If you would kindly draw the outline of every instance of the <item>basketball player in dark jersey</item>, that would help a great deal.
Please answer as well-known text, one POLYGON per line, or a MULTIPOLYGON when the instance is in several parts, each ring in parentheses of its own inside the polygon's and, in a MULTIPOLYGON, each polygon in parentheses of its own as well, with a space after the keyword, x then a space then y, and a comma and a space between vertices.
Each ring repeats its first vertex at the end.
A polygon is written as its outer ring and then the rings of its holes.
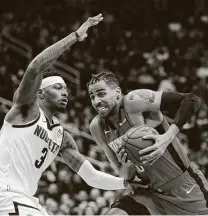
POLYGON ((99 114, 91 122, 90 128, 92 135, 97 144, 102 148, 114 168, 118 171, 120 175, 131 181, 137 176, 145 181, 149 180, 150 186, 148 189, 140 189, 133 195, 129 194, 122 197, 113 204, 107 214, 112 215, 127 214, 131 215, 156 214, 170 214, 174 215, 195 214, 208 214, 208 185, 203 173, 191 165, 177 137, 177 134, 182 126, 194 115, 201 105, 200 99, 195 95, 190 93, 184 94, 173 92, 159 92, 143 89, 131 91, 127 95, 123 95, 120 88, 117 80, 113 73, 109 72, 102 72, 93 76, 88 84, 88 89, 92 105, 99 114), (129 161, 126 162, 127 155, 119 145, 121 136, 129 129, 136 125, 148 125, 156 129, 160 134, 151 137, 155 139, 155 144, 141 151, 149 153, 149 149, 153 151, 147 155, 141 154, 144 164, 136 164, 136 167, 129 161), (170 110, 175 111, 175 118, 173 123, 169 125, 161 111, 165 111, 170 110))

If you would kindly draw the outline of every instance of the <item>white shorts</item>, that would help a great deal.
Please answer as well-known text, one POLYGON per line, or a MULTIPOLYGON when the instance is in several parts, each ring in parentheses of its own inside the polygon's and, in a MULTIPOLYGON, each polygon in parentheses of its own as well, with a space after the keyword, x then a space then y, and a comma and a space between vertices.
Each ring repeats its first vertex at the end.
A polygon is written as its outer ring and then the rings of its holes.
POLYGON ((21 193, 9 191, 0 191, 0 215, 12 215, 31 216, 49 216, 43 207, 39 204, 39 200, 37 198, 21 193))

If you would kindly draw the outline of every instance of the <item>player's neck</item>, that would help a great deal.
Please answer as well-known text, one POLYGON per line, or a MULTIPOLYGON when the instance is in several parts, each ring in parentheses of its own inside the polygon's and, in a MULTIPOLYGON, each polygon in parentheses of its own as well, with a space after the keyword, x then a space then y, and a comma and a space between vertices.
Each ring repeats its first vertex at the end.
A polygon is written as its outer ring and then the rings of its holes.
POLYGON ((54 112, 53 112, 45 106, 40 106, 46 116, 50 123, 52 123, 52 119, 54 115, 54 112))
POLYGON ((112 122, 116 125, 115 126, 119 124, 120 120, 119 112, 122 101, 122 98, 120 98, 116 106, 111 114, 110 116, 109 114, 109 118, 111 121, 112 122))

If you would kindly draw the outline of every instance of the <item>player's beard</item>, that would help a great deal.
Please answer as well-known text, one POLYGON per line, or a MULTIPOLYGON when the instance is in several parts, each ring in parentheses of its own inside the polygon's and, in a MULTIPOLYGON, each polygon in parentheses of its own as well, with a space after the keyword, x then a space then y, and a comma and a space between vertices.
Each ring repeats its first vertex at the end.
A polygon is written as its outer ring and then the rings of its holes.
POLYGON ((57 110, 57 112, 65 113, 66 111, 66 107, 59 107, 57 110))
POLYGON ((66 106, 64 107, 57 106, 56 111, 57 112, 65 113, 66 111, 66 106))
POLYGON ((116 112, 116 108, 117 108, 116 104, 110 109, 109 113, 104 117, 109 117, 113 116, 116 112))

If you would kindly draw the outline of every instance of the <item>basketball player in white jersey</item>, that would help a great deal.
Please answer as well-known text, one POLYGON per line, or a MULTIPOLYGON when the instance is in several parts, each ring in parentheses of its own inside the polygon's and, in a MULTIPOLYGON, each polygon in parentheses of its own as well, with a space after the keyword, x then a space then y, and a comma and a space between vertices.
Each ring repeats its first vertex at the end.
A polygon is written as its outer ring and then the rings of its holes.
POLYGON ((0 215, 43 215, 47 214, 39 204, 38 199, 33 196, 37 190, 38 182, 43 172, 51 163, 59 152, 66 164, 82 177, 87 184, 102 189, 111 190, 124 189, 126 185, 124 179, 115 177, 95 170, 91 164, 79 153, 75 142, 71 136, 64 130, 57 119, 53 117, 55 112, 65 108, 68 101, 68 97, 66 85, 63 79, 59 76, 52 76, 43 79, 43 72, 52 65, 53 62, 67 49, 76 42, 84 39, 87 35, 87 31, 90 27, 98 24, 103 18, 101 14, 88 19, 78 30, 61 40, 46 49, 33 59, 29 65, 20 84, 14 96, 12 107, 5 118, 0 137, 0 147, 1 151, 0 158, 0 215))

